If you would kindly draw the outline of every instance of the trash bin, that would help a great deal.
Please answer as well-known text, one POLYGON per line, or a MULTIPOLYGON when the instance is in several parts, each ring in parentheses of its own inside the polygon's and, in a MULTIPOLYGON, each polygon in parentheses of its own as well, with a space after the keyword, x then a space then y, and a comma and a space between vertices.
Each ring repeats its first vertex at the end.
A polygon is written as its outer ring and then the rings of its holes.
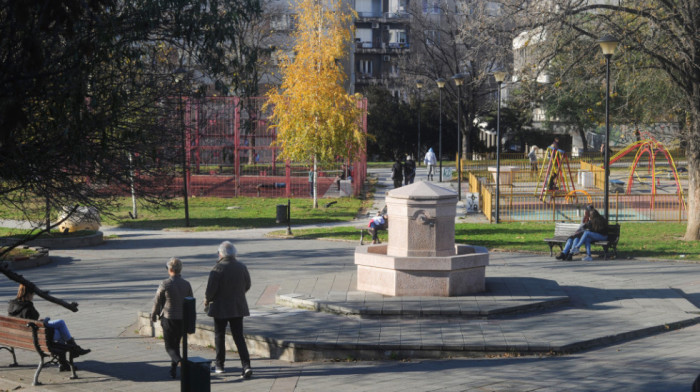
POLYGON ((281 223, 286 223, 287 221, 287 205, 281 204, 280 204, 276 206, 276 223, 280 224, 281 223))
POLYGON ((183 373, 185 376, 181 378, 181 392, 210 392, 211 390, 210 370, 211 360, 200 357, 191 357, 183 361, 183 373))
POLYGON ((190 334, 195 333, 196 327, 196 309, 195 298, 189 296, 184 298, 183 311, 183 317, 184 329, 185 333, 190 334))

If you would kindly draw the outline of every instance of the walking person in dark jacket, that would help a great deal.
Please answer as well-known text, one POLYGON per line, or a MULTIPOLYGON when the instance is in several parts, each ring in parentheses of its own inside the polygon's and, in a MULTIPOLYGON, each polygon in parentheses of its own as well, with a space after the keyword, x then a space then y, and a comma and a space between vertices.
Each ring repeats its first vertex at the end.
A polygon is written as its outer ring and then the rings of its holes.
POLYGON ((411 155, 407 155, 404 165, 404 185, 408 185, 413 183, 415 178, 416 170, 416 164, 411 155))
POLYGON ((216 354, 215 373, 224 373, 225 351, 225 339, 226 327, 229 326, 241 360, 242 366, 241 378, 247 379, 252 376, 249 353, 243 334, 243 317, 249 316, 249 310, 245 295, 251 286, 251 280, 247 267, 236 259, 236 249, 231 242, 226 241, 220 244, 218 251, 219 260, 210 273, 205 293, 205 309, 209 308, 207 314, 214 318, 215 330, 215 346, 216 354))
POLYGON ((402 186, 403 182, 403 166, 398 157, 396 160, 392 167, 392 174, 391 178, 392 178, 394 184, 394 188, 397 188, 402 186))
POLYGON ((159 316, 163 332, 163 337, 166 351, 171 359, 170 377, 176 378, 176 370, 178 365, 182 360, 180 353, 180 343, 183 336, 184 327, 183 324, 183 307, 185 297, 191 297, 193 294, 190 283, 181 277, 182 265, 182 261, 177 258, 171 258, 166 265, 168 271, 169 277, 161 282, 157 290, 151 315, 152 321, 155 322, 159 316))
MULTIPOLYGON (((16 298, 9 301, 8 308, 8 315, 10 316, 33 320, 39 320, 39 313, 33 305, 34 292, 30 288, 20 283, 16 298)), ((51 319, 47 317, 42 320, 45 325, 53 330, 53 341, 60 343, 65 344, 71 347, 70 351, 74 357, 90 353, 91 349, 84 349, 77 344, 70 333, 64 320, 58 319, 51 319)), ((59 371, 70 371, 70 365, 66 359, 64 354, 59 357, 59 371)))

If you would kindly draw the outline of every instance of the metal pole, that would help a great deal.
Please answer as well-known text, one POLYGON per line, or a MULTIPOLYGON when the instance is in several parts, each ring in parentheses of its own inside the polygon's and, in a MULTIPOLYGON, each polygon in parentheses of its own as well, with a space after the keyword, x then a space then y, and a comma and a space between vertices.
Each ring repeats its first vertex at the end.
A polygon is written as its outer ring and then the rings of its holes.
POLYGON ((498 90, 497 119, 497 123, 496 158, 497 162, 496 181, 496 202, 495 221, 498 225, 499 221, 499 213, 500 191, 500 127, 500 117, 501 95, 501 82, 498 82, 498 90))
POLYGON ((443 182, 442 173, 442 88, 439 88, 439 144, 439 182, 443 182))
POLYGON ((420 157, 421 139, 421 92, 419 88, 418 90, 418 134, 417 153, 415 159, 419 166, 421 161, 420 157))
POLYGON ((291 221, 291 203, 290 199, 288 199, 287 212, 287 235, 292 235, 291 226, 290 219, 291 221))
POLYGON ((184 107, 182 97, 182 89, 180 88, 179 100, 180 106, 180 115, 182 131, 182 159, 183 181, 184 202, 185 214, 185 226, 188 227, 190 226, 189 218, 188 199, 187 169, 186 146, 187 142, 186 137, 186 130, 184 118, 184 107))
POLYGON ((604 158, 604 210, 606 219, 610 222, 609 211, 609 178, 610 174, 609 159, 609 140, 610 136, 609 117, 609 104, 610 72, 610 68, 609 66, 611 55, 605 55, 606 63, 606 89, 605 112, 605 122, 606 132, 604 158))
POLYGON ((458 181, 458 200, 461 201, 461 144, 460 117, 461 95, 461 86, 457 85, 458 97, 458 114, 457 118, 458 122, 457 127, 457 159, 458 181))

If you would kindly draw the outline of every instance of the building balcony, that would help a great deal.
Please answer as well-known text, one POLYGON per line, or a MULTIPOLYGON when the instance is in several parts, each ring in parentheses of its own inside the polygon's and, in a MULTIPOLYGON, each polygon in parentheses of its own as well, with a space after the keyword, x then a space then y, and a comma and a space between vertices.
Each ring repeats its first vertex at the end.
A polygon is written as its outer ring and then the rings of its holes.
POLYGON ((355 54, 389 54, 387 55, 396 54, 404 54, 409 52, 410 47, 409 43, 388 42, 356 42, 355 49, 355 54))

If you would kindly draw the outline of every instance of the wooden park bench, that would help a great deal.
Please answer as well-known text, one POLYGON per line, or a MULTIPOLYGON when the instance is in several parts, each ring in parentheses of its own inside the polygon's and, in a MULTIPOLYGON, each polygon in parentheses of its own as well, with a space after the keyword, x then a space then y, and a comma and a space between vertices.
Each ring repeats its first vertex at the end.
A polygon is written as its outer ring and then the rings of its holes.
POLYGON ((15 353, 14 348, 37 352, 40 360, 32 382, 33 386, 42 385, 38 380, 41 371, 45 365, 53 363, 58 364, 58 357, 68 352, 68 362, 70 366, 71 374, 70 379, 77 379, 76 369, 73 363, 74 356, 70 346, 52 341, 53 329, 45 327, 41 320, 31 320, 7 316, 0 316, 0 350, 4 349, 11 353, 13 357, 13 363, 8 366, 13 367, 18 366, 15 353), (45 358, 49 358, 48 362, 45 358))
MULTIPOLYGON (((550 256, 553 256, 553 246, 558 245, 560 249, 560 252, 563 251, 563 244, 565 244, 569 237, 575 233, 580 225, 577 223, 570 223, 556 222, 555 225, 554 237, 543 239, 549 245, 550 251, 550 256)), ((613 258, 617 258, 617 246, 620 234, 620 224, 608 225, 608 239, 603 241, 595 241, 590 243, 594 245, 602 246, 604 251, 604 260, 608 258, 609 249, 613 250, 613 258)))

